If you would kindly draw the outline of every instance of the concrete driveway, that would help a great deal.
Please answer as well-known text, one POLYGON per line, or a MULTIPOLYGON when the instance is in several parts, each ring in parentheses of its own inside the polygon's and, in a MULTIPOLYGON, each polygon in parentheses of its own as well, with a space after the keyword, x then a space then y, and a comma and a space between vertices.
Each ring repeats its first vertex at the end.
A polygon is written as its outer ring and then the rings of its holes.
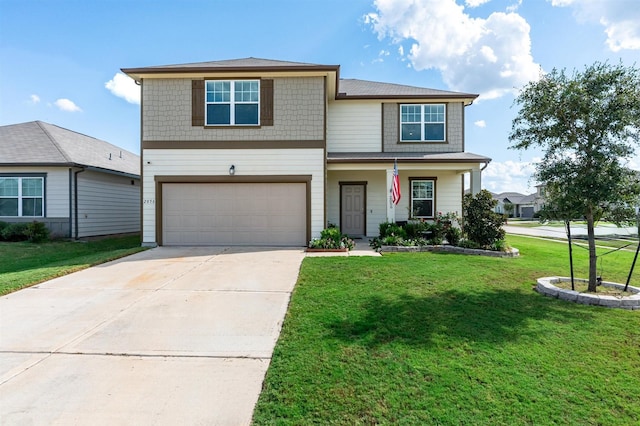
POLYGON ((0 298, 0 424, 49 425, 185 424, 236 425, 249 424, 304 255, 303 249, 193 248, 160 247, 53 280, 0 298))

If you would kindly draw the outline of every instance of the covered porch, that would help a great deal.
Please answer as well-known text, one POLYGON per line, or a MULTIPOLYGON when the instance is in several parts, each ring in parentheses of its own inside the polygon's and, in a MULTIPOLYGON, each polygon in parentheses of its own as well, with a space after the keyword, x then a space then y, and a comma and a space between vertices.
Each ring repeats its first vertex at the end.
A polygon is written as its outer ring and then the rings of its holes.
POLYGON ((428 220, 433 219, 438 212, 445 213, 452 212, 461 214, 465 175, 469 176, 471 193, 480 192, 481 184, 481 171, 490 162, 489 158, 469 153, 429 154, 417 153, 328 153, 327 160, 326 209, 327 224, 337 225, 343 233, 353 237, 374 237, 378 235, 379 224, 388 221, 404 221, 417 218, 428 220), (401 198, 397 206, 392 202, 391 193, 394 170, 394 161, 397 161, 401 193, 401 198))

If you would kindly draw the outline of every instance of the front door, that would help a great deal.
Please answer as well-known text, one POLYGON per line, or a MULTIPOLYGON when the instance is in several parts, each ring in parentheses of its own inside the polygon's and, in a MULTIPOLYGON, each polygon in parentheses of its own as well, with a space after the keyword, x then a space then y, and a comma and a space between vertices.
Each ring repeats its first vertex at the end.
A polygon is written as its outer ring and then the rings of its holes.
POLYGON ((360 237, 365 235, 365 213, 366 205, 365 201, 366 197, 365 184, 341 184, 341 232, 351 237, 360 237))

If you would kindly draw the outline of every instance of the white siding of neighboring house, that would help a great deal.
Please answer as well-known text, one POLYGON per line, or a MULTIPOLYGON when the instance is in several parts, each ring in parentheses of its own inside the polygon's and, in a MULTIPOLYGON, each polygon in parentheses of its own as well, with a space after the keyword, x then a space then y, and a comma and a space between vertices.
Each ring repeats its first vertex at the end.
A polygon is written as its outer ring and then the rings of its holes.
POLYGON ((85 171, 78 174, 78 237, 82 237, 123 233, 140 232, 140 183, 138 179, 111 174, 91 171, 85 171))
MULTIPOLYGON (((386 211, 389 194, 389 190, 386 186, 386 170, 370 171, 330 171, 328 175, 327 190, 327 212, 328 222, 338 225, 340 224, 340 195, 339 182, 367 182, 367 201, 366 216, 367 236, 372 237, 379 235, 379 224, 386 221, 386 211)), ((396 221, 407 221, 409 217, 410 194, 409 177, 436 177, 436 202, 435 206, 436 212, 446 213, 453 212, 461 216, 462 194, 462 181, 461 176, 457 171, 437 170, 402 170, 399 172, 402 198, 396 208, 396 221)))
POLYGON ((143 188, 143 243, 147 244, 156 243, 156 215, 155 175, 198 176, 229 176, 228 172, 231 165, 235 165, 235 176, 300 175, 311 175, 311 237, 318 237, 324 226, 324 149, 275 149, 241 150, 215 149, 217 150, 197 149, 180 150, 176 149, 149 149, 144 151, 143 188))
POLYGON ((327 123, 327 152, 380 152, 382 148, 382 109, 380 101, 375 102, 369 101, 343 101, 329 103, 327 123))

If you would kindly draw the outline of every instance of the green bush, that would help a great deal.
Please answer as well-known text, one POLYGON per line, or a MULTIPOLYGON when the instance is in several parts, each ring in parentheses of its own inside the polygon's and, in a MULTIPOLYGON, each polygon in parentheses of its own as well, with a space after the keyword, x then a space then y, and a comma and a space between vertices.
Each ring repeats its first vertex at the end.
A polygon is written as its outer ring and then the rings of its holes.
POLYGON ((451 245, 457 246, 459 243, 462 236, 462 233, 459 227, 450 226, 449 228, 445 230, 445 237, 448 243, 451 245))
POLYGON ((408 239, 415 239, 423 237, 423 233, 429 229, 429 224, 422 222, 408 222, 403 228, 408 239))
POLYGON ((308 247, 314 249, 342 249, 346 248, 351 251, 355 246, 354 241, 341 233, 339 229, 335 227, 329 227, 320 232, 322 237, 311 240, 308 247))
POLYGON ((493 198, 490 192, 486 190, 482 190, 474 196, 471 194, 465 194, 463 200, 463 220, 464 222, 463 231, 466 238, 474 242, 481 248, 486 249, 490 249, 495 245, 497 241, 504 240, 505 232, 501 226, 506 222, 506 218, 502 215, 494 212, 493 210, 497 203, 493 198))
POLYGON ((0 241, 3 241, 2 233, 5 228, 9 226, 9 223, 2 221, 0 221, 0 241))
POLYGON ((43 242, 48 240, 50 232, 44 223, 36 221, 33 221, 27 225, 24 233, 28 241, 35 243, 43 242))
POLYGON ((379 233, 381 238, 389 236, 397 236, 403 239, 407 239, 407 234, 405 230, 400 226, 395 223, 391 222, 384 222, 379 225, 379 233))
POLYGON ((14 242, 19 241, 23 241, 27 240, 27 235, 25 234, 28 224, 26 223, 11 223, 2 230, 2 239, 5 241, 9 241, 14 242))

